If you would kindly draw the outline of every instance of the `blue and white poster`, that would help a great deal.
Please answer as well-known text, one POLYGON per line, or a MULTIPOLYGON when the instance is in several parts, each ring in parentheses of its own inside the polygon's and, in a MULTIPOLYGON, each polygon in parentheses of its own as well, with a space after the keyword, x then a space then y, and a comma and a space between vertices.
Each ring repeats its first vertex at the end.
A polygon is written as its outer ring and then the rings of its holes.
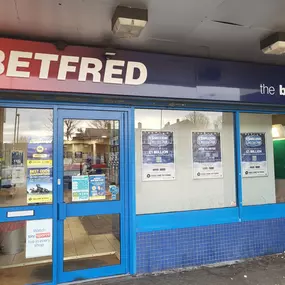
POLYGON ((90 200, 94 200, 105 199, 106 197, 106 186, 105 179, 106 181, 105 175, 90 175, 89 178, 90 197, 90 200))
POLYGON ((172 131, 142 131, 142 180, 145 181, 175 180, 175 173, 174 150, 174 140, 172 131))
POLYGON ((265 133, 241 133, 241 153, 242 169, 243 177, 252 177, 267 176, 268 174, 267 163, 266 152, 265 133))
POLYGON ((30 138, 28 143, 27 154, 27 166, 28 168, 39 167, 51 167, 52 165, 52 155, 53 151, 52 147, 52 138, 44 137, 40 138, 30 138))
POLYGON ((72 202, 88 201, 89 199, 89 179, 88 175, 81 175, 79 176, 72 176, 72 202))
POLYGON ((220 132, 200 132, 192 132, 192 146, 193 168, 193 179, 222 178, 223 176, 223 171, 221 149, 221 139, 220 132))

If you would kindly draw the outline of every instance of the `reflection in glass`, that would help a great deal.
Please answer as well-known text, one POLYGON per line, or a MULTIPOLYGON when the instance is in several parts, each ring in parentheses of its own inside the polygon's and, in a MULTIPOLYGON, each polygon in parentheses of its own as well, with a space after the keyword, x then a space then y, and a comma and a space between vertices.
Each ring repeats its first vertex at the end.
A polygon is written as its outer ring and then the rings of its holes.
POLYGON ((36 283, 49 282, 52 280, 52 249, 51 245, 52 241, 52 220, 37 220, 33 221, 24 221, 0 223, 0 285, 19 285, 36 283))
POLYGON ((75 202, 101 201, 110 200, 119 200, 119 122, 106 120, 81 120, 65 119, 64 124, 64 199, 66 203, 75 202))
POLYGON ((111 215, 102 215, 78 217, 70 217, 65 220, 64 225, 64 271, 69 271, 100 267, 120 264, 120 214, 113 214, 111 215))
POLYGON ((40 109, 0 108, 0 207, 17 206, 31 204, 43 204, 52 203, 52 138, 53 132, 52 115, 52 111, 40 109))
POLYGON ((216 208, 236 207, 236 191, 234 146, 233 113, 194 111, 136 109, 135 113, 136 137, 135 145, 136 155, 136 178, 137 214, 155 213, 216 208), (167 135, 173 139, 172 146, 167 150, 169 154, 174 153, 174 160, 166 161, 162 166, 161 162, 164 158, 160 151, 164 148, 154 149, 151 153, 147 153, 150 143, 146 139, 155 132, 159 133, 161 137, 167 135), (160 171, 167 171, 167 168, 171 168, 171 162, 174 166, 173 179, 168 181, 159 178, 155 181, 147 181, 145 177, 150 178, 160 171), (215 141, 212 152, 208 147, 206 151, 198 145, 198 138, 202 134, 206 140, 211 138, 215 141), (212 161, 217 161, 217 168, 213 167, 212 161), (144 149, 144 153, 142 157, 142 149, 144 149), (193 164, 199 165, 200 169, 193 164), (157 155, 153 155, 156 151, 157 155), (147 171, 151 172, 147 175, 147 171))
POLYGON ((284 129, 285 123, 285 115, 279 114, 258 114, 240 113, 241 145, 241 153, 242 173, 243 205, 256 205, 281 203, 285 203, 285 174, 284 170, 285 166, 285 133, 284 129))

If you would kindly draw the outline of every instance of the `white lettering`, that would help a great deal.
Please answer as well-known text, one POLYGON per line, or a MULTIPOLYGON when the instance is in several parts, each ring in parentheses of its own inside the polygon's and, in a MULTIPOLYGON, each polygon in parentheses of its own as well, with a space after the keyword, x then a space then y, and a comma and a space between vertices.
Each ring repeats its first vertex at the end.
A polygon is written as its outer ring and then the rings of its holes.
POLYGON ((51 61, 57 61, 58 59, 58 55, 54 54, 48 54, 40 53, 36 53, 34 57, 36 60, 40 60, 41 62, 41 64, 39 76, 40 79, 48 79, 48 77, 50 66, 51 61))
POLYGON ((78 80, 81 81, 86 81, 87 77, 87 74, 92 74, 93 78, 93 82, 99 82, 101 81, 101 77, 100 70, 102 69, 103 65, 101 60, 95 58, 91 58, 83 57, 81 60, 79 76, 78 80), (88 66, 91 65, 92 65, 92 67, 88 66))
POLYGON ((3 74, 5 70, 5 67, 3 63, 5 59, 5 54, 1 49, 0 52, 0 74, 3 74))
POLYGON ((70 66, 69 63, 78 63, 79 61, 79 57, 71 56, 63 56, 65 55, 61 56, 60 64, 59 69, 58 76, 58 80, 66 80, 67 72, 75 72, 76 70, 76 66, 70 66))
POLYGON ((104 79, 104 83, 121 84, 123 83, 123 79, 121 78, 114 78, 113 75, 122 75, 122 69, 117 69, 114 67, 124 67, 125 63, 125 61, 117 60, 107 60, 105 70, 104 79))
POLYGON ((285 87, 284 87, 281 85, 279 85, 279 93, 281 96, 285 96, 285 87))
POLYGON ((125 84, 134 85, 139 85, 143 84, 146 80, 147 78, 147 70, 146 66, 142 63, 140 62, 136 62, 130 61, 129 63, 128 61, 126 73, 125 84), (135 69, 138 69, 140 73, 138 78, 134 78, 134 73, 135 69))
POLYGON ((30 74, 30 72, 28 71, 20 71, 16 69, 19 67, 21 67, 28 68, 30 64, 28 61, 21 61, 18 59, 22 58, 27 59, 31 59, 33 54, 30 52, 15 51, 11 51, 10 54, 6 76, 12 77, 16 77, 29 78, 30 74))

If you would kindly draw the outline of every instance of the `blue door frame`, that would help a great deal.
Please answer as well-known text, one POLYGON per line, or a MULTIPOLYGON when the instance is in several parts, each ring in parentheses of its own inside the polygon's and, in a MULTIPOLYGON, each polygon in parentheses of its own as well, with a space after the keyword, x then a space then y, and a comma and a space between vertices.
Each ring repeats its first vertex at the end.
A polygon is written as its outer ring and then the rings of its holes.
POLYGON ((124 166, 128 165, 126 153, 126 142, 127 138, 126 134, 126 115, 123 111, 109 110, 98 111, 94 110, 72 110, 58 109, 57 116, 58 145, 57 166, 58 166, 57 177, 58 184, 57 187, 58 211, 57 234, 57 269, 58 271, 57 282, 62 283, 80 280, 124 274, 129 273, 129 250, 128 246, 129 242, 128 233, 129 233, 128 208, 128 191, 127 186, 128 168, 124 166), (119 122, 120 168, 119 172, 120 178, 120 200, 113 201, 64 203, 63 178, 64 168, 63 161, 64 125, 64 119, 87 120, 115 120, 119 122), (110 266, 65 272, 63 264, 64 256, 64 220, 69 217, 103 215, 106 214, 120 214, 120 244, 121 248, 120 255, 120 264, 110 266))
MULTIPOLYGON (((53 251, 52 278, 51 282, 40 284, 45 285, 54 285, 63 282, 69 282, 78 278, 78 277, 88 279, 112 276, 119 274, 136 274, 136 256, 135 195, 134 191, 135 187, 134 168, 135 161, 134 156, 134 108, 126 108, 122 106, 109 106, 103 105, 97 106, 90 104, 88 106, 84 103, 72 104, 62 103, 54 104, 47 102, 37 102, 29 101, 25 103, 21 101, 1 101, 1 107, 8 108, 26 108, 49 109, 53 110, 53 178, 53 188, 55 191, 53 197, 53 204, 49 205, 31 205, 0 208, 0 222, 25 221, 53 218, 53 251), (123 197, 121 196, 121 204, 115 202, 114 209, 121 211, 124 225, 121 229, 121 235, 124 240, 121 256, 122 260, 121 265, 116 267, 112 266, 103 268, 82 270, 63 274, 62 270, 63 260, 63 230, 62 226, 64 217, 70 215, 80 205, 69 205, 72 207, 65 207, 64 203, 59 203, 61 196, 60 191, 57 190, 58 186, 58 181, 63 164, 63 160, 58 158, 63 158, 63 146, 59 146, 63 141, 63 133, 60 129, 62 125, 62 119, 66 116, 70 116, 74 118, 76 116, 82 119, 106 119, 110 120, 119 118, 121 122, 121 158, 125 163, 120 179, 125 182, 123 197), (27 210, 33 210, 33 216, 14 217, 8 218, 6 213, 14 211, 25 211, 27 210)), ((99 214, 104 212, 103 205, 97 208, 99 214)), ((91 214, 85 206, 82 215, 91 214)))

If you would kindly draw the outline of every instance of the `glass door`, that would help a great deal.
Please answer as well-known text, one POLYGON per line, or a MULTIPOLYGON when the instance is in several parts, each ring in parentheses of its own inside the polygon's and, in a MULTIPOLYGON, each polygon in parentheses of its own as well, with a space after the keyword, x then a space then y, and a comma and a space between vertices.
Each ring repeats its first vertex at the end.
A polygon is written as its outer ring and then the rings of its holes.
POLYGON ((127 256, 126 239, 127 225, 124 213, 126 207, 124 196, 125 175, 124 171, 125 159, 125 148, 124 113, 113 111, 91 111, 59 110, 58 116, 59 148, 58 164, 59 168, 58 186, 59 216, 58 232, 59 244, 59 283, 122 274, 127 273, 127 256))
POLYGON ((55 212, 53 206, 54 200, 53 161, 53 109, 23 108, 6 108, 0 107, 0 281, 0 285, 46 284, 51 284, 54 279, 53 262, 53 219, 55 212))

